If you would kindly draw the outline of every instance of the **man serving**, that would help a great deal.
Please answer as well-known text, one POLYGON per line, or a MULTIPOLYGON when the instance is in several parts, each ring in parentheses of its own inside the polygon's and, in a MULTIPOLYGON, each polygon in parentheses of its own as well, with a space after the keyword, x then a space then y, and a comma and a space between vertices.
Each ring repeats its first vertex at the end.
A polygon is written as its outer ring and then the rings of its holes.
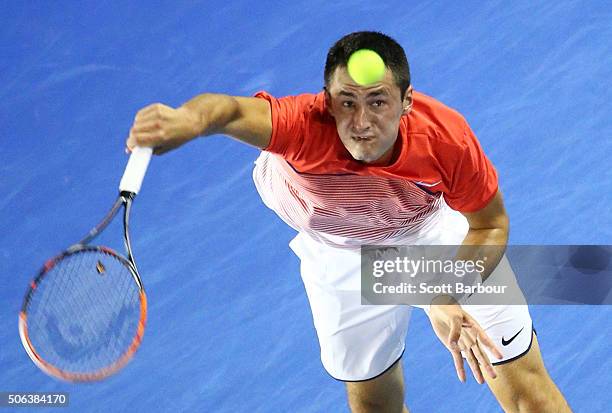
MULTIPOLYGON (((360 246, 371 244, 402 245, 506 245, 508 237, 508 220, 498 185, 497 174, 463 116, 430 97, 412 90, 407 59, 401 46, 391 38, 378 32, 354 32, 337 41, 328 52, 324 74, 324 90, 319 93, 276 98, 263 91, 251 98, 215 94, 200 94, 177 109, 160 104, 149 105, 137 113, 127 141, 128 150, 138 145, 153 147, 156 154, 168 152, 199 136, 226 134, 262 150, 252 175, 263 202, 299 234, 289 244, 301 261, 301 274, 309 300, 320 345, 322 363, 331 376, 346 383, 349 404, 353 412, 406 412, 401 362, 411 307, 400 305, 362 305, 360 298, 360 246), (350 62, 357 52, 382 61, 384 70, 362 70, 350 62)), ((544 367, 527 305, 461 305, 448 295, 439 295, 425 309, 437 336, 451 353, 459 379, 465 381, 464 357, 478 383, 486 382, 506 412, 569 412, 569 407, 544 367)), ((510 275, 512 270, 502 252, 489 259, 482 278, 510 275)))

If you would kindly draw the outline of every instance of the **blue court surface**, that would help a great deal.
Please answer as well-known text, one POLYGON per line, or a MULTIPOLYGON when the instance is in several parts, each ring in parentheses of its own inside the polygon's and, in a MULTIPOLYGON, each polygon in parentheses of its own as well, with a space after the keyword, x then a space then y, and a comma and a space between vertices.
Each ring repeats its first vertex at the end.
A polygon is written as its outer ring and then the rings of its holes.
MULTIPOLYGON (((22 349, 17 330, 17 316, 26 286, 45 260, 79 239, 111 205, 126 161, 123 144, 137 109, 157 101, 176 106, 203 91, 249 96, 262 88, 277 96, 320 91, 325 54, 333 42, 348 32, 367 29, 386 32, 404 45, 411 65, 414 87, 463 112, 498 170, 511 222, 511 244, 612 244, 612 6, 606 1, 500 1, 478 2, 420 1, 321 1, 285 2, 217 1, 120 2, 102 1, 12 1, 0 7, 0 387, 0 391, 69 391, 71 412, 125 411, 278 412, 348 412, 343 384, 330 379, 320 364, 318 345, 296 258, 286 244, 295 233, 261 203, 250 174, 258 151, 225 137, 215 136, 188 144, 180 150, 153 159, 133 211, 131 228, 135 253, 149 297, 149 319, 142 347, 124 371, 97 384, 77 385, 55 381, 37 369, 22 349)), ((531 310, 547 368, 576 412, 608 412, 612 403, 611 306, 533 306, 531 310)), ((423 312, 414 310, 404 358, 407 403, 412 412, 500 412, 489 390, 469 377, 467 385, 457 381, 450 356, 435 337, 423 312)))

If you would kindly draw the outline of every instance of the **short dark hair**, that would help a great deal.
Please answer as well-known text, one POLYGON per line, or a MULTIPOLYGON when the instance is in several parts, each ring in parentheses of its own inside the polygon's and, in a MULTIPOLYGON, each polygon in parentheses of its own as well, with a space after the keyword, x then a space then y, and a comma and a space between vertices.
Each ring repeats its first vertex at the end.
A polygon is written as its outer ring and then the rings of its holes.
POLYGON ((380 32, 368 31, 360 31, 346 35, 339 40, 329 49, 326 60, 324 72, 324 82, 328 87, 336 67, 346 67, 349 57, 356 51, 362 49, 369 49, 374 51, 379 54, 387 67, 391 69, 397 85, 400 89, 402 98, 410 85, 410 74, 409 65, 404 51, 401 45, 392 38, 380 32))

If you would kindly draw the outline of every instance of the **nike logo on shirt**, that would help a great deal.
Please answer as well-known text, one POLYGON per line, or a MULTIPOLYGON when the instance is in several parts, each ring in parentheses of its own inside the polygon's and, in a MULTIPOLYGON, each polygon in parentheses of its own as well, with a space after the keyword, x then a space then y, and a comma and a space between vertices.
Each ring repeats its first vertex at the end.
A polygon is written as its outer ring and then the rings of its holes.
POLYGON ((440 180, 434 183, 427 183, 420 181, 413 182, 415 183, 415 184, 424 186, 428 187, 432 187, 442 182, 440 180))

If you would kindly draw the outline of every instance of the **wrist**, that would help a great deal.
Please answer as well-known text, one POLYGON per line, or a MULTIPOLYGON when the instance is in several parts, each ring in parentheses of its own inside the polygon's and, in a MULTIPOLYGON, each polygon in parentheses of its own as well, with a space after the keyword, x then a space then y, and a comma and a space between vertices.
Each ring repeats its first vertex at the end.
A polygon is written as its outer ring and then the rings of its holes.
POLYGON ((188 133, 192 139, 205 134, 206 130, 205 123, 202 114, 196 109, 186 104, 176 109, 182 116, 185 121, 185 127, 188 131, 188 133))
POLYGON ((433 305, 464 305, 472 294, 468 291, 472 291, 472 288, 480 285, 484 282, 481 273, 477 271, 472 271, 461 277, 461 280, 455 283, 455 290, 451 290, 451 294, 441 294, 434 297, 431 301, 427 309, 429 310, 433 305), (459 289, 462 284, 461 290, 459 289))
POLYGON ((429 304, 430 307, 434 305, 447 305, 458 304, 457 300, 453 297, 449 295, 445 294, 440 294, 432 299, 430 305, 429 304))

